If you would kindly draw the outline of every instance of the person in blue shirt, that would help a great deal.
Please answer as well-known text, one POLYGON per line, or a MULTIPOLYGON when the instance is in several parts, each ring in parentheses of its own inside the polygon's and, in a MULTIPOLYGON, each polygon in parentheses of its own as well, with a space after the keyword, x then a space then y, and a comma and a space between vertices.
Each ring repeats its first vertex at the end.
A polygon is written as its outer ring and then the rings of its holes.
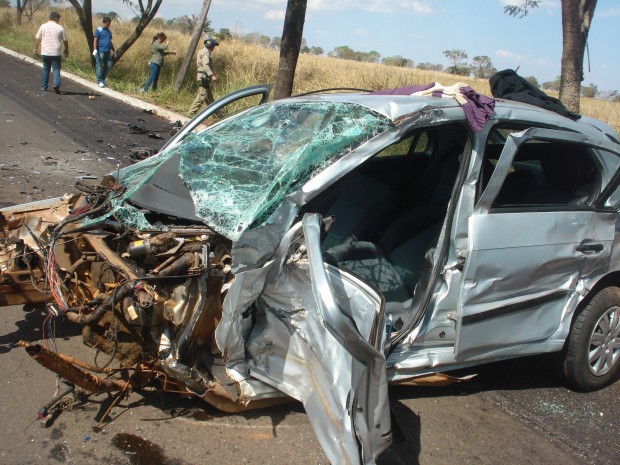
POLYGON ((93 54, 96 59, 96 77, 99 87, 107 87, 106 79, 108 72, 112 65, 112 59, 116 53, 112 41, 112 33, 109 28, 111 22, 111 18, 106 16, 102 18, 102 25, 94 31, 93 54))

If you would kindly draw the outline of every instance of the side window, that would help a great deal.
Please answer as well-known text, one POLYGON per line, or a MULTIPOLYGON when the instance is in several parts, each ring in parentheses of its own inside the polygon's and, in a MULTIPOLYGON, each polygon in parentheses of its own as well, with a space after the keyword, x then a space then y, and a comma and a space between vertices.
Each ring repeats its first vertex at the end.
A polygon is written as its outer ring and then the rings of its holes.
POLYGON ((598 166, 590 149, 577 143, 528 141, 521 146, 516 154, 509 172, 492 206, 493 208, 504 207, 523 207, 585 205, 597 195, 598 166))
POLYGON ((414 154, 420 155, 429 153, 430 141, 429 135, 426 131, 417 135, 414 146, 412 152, 414 154))
POLYGON ((413 135, 404 139, 399 142, 387 147, 376 156, 380 157, 388 157, 414 155, 429 155, 430 141, 429 134, 425 131, 413 135))

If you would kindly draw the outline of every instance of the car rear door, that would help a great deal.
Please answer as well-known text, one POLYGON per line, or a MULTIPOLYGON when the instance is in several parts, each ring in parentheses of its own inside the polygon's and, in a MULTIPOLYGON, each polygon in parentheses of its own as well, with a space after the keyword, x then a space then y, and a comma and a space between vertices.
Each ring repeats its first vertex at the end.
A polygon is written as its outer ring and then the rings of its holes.
MULTIPOLYGON (((488 184, 469 220, 469 243, 463 277, 457 324, 457 358, 464 360, 475 358, 492 351, 548 338, 556 332, 566 316, 577 304, 589 280, 607 272, 614 237, 617 214, 610 208, 600 208, 602 192, 592 191, 599 199, 572 205, 554 201, 549 205, 507 204, 498 209, 496 200, 501 193, 509 190, 507 177, 515 178, 515 156, 526 142, 578 144, 572 147, 583 150, 602 149, 617 155, 617 146, 604 140, 568 132, 542 129, 529 129, 521 133, 509 136, 488 184)), ((527 187, 512 188, 516 197, 536 197, 534 183, 527 187)))
POLYGON ((355 277, 323 261, 320 244, 321 222, 319 215, 309 214, 287 234, 280 247, 262 293, 256 303, 258 314, 247 348, 251 358, 249 363, 251 375, 275 387, 303 403, 314 430, 330 462, 336 464, 370 464, 392 441, 384 354, 385 330, 382 295, 355 277))

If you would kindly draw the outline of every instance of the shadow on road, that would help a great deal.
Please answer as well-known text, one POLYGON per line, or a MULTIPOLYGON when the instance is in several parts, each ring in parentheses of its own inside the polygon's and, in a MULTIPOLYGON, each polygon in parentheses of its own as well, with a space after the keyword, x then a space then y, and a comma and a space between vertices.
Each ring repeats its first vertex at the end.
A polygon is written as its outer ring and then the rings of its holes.
POLYGON ((421 448, 421 421, 419 416, 408 407, 398 400, 391 398, 390 403, 392 426, 393 441, 391 446, 377 459, 377 465, 418 465, 421 448))
POLYGON ((64 324, 48 320, 46 325, 46 315, 44 306, 23 305, 23 312, 24 318, 15 322, 16 329, 12 332, 0 336, 0 354, 7 353, 18 346, 19 341, 33 342, 45 339, 50 337, 50 332, 54 331, 56 339, 62 338, 66 340, 81 333, 81 328, 75 325, 64 324))
POLYGON ((404 402, 417 399, 466 396, 483 392, 501 390, 524 390, 547 388, 562 388, 563 383, 555 367, 555 357, 551 355, 543 355, 498 362, 469 369, 455 371, 449 374, 459 377, 474 374, 478 375, 469 381, 439 387, 390 386, 390 398, 392 418, 393 444, 377 461, 377 465, 387 465, 392 464, 401 465, 418 464, 421 449, 422 419, 404 402))

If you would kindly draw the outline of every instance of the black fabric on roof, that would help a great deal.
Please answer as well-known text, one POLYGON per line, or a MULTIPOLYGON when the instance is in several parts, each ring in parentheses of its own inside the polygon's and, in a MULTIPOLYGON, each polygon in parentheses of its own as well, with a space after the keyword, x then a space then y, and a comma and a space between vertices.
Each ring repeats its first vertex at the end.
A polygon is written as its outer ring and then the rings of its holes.
POLYGON ((579 119, 581 116, 567 109, 559 99, 549 96, 525 79, 517 74, 514 70, 507 69, 495 73, 489 80, 491 90, 493 97, 522 102, 538 106, 575 120, 579 119))

